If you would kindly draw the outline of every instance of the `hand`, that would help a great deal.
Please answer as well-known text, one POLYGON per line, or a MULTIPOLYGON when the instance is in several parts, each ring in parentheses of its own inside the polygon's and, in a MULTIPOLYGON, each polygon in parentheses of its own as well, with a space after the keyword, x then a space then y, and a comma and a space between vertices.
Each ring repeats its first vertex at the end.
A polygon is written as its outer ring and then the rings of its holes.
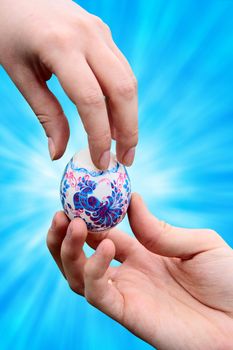
POLYGON ((84 296, 93 305, 123 325, 136 335, 159 349, 189 350, 222 350, 233 349, 233 251, 218 234, 210 230, 198 230, 173 227, 158 220, 148 211, 138 195, 133 194, 129 210, 129 218, 132 229, 137 239, 131 237, 115 228, 104 234, 88 234, 85 223, 80 219, 75 219, 70 224, 64 213, 60 212, 56 214, 48 234, 47 243, 50 251, 73 291, 84 296), (82 249, 85 241, 97 251, 88 259, 82 249), (114 257, 122 264, 118 267, 111 267, 110 263, 114 257))
POLYGON ((117 156, 119 161, 128 166, 132 164, 137 142, 137 104, 136 81, 128 62, 112 40, 110 29, 97 17, 90 14, 70 0, 21 0, 17 2, 12 0, 0 0, 0 62, 32 108, 45 130, 48 140, 51 159, 58 159, 63 155, 69 138, 69 128, 67 120, 57 99, 48 88, 46 83, 53 73, 57 76, 64 90, 77 107, 87 134, 92 160, 97 167, 103 169, 107 168, 109 163, 109 151, 112 137, 117 141, 117 156))

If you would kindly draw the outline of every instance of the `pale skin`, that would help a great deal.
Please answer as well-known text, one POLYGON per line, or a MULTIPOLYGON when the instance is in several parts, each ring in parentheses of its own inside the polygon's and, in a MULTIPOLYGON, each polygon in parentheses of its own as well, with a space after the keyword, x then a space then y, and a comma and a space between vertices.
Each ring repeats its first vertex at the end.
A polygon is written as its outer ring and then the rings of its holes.
POLYGON ((227 244, 216 232, 206 229, 186 229, 171 226, 160 221, 150 213, 138 194, 133 194, 128 212, 129 220, 135 238, 115 228, 106 233, 98 234, 88 233, 84 222, 78 218, 70 222, 63 212, 58 212, 55 216, 47 237, 48 247, 58 266, 67 280, 72 290, 83 296, 94 306, 120 323, 137 336, 159 349, 170 350, 224 350, 233 349, 233 251, 227 244), (96 250, 92 257, 86 258, 83 248, 85 241, 96 250), (117 267, 109 266, 113 258, 122 263, 117 267))
POLYGON ((32 108, 42 125, 48 138, 48 143, 51 159, 58 159, 63 155, 69 138, 69 126, 61 106, 57 99, 48 88, 46 82, 55 73, 65 92, 77 107, 87 135, 91 156, 94 163, 99 169, 107 169, 109 162, 111 139, 116 140, 116 153, 119 161, 125 165, 130 166, 134 159, 135 149, 138 139, 137 112, 137 84, 136 79, 129 64, 114 42, 109 28, 101 19, 87 12, 71 0, 0 0, 0 62, 32 108))

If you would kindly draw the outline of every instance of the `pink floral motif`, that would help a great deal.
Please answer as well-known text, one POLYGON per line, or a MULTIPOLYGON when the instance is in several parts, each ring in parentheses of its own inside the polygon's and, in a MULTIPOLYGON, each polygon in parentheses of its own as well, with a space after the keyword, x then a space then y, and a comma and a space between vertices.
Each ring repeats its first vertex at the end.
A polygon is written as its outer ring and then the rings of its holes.
POLYGON ((110 179, 105 178, 101 179, 98 183, 99 184, 103 182, 108 183, 106 184, 111 185, 111 181, 109 180, 110 179))
POLYGON ((77 184, 77 182, 73 172, 72 171, 68 171, 70 172, 67 172, 65 176, 70 186, 75 188, 77 184))
POLYGON ((119 187, 120 188, 121 188, 127 176, 126 173, 119 173, 119 175, 117 179, 117 184, 119 187))

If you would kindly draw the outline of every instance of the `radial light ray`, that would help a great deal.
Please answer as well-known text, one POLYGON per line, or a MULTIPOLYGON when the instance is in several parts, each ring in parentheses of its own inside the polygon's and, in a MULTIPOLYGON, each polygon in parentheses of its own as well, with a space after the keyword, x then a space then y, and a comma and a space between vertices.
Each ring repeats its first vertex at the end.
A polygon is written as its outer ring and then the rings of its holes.
MULTIPOLYGON (((233 247, 232 227, 233 223, 233 54, 232 36, 233 2, 220 0, 202 1, 191 0, 111 1, 104 0, 87 2, 82 0, 78 3, 91 12, 101 17, 111 28, 114 39, 128 59, 138 79, 139 89, 139 119, 140 139, 135 163, 129 171, 133 190, 141 194, 152 212, 161 219, 179 226, 214 228, 233 247)), ((71 137, 65 156, 57 162, 51 162, 47 150, 47 141, 42 129, 33 113, 5 72, 0 67, 0 145, 0 187, 1 195, 0 244, 1 248, 0 263, 0 350, 44 349, 89 350, 150 349, 149 345, 138 339, 118 324, 91 306, 81 297, 72 292, 52 260, 46 247, 46 234, 54 212, 61 209, 59 197, 59 184, 65 165, 76 151, 87 146, 86 137, 75 107, 64 93, 54 76, 48 84, 60 101, 69 120, 71 129, 71 137)), ((120 226, 132 235, 126 220, 120 226)))

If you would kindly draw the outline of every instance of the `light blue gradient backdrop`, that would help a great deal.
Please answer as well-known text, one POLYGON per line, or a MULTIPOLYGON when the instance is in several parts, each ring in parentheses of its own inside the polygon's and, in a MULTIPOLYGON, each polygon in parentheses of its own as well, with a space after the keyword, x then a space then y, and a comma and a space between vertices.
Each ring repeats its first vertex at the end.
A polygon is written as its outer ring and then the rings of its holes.
MULTIPOLYGON (((210 227, 216 230, 233 246, 232 228, 233 224, 233 1, 215 1, 162 1, 83 1, 79 4, 106 21, 112 30, 114 39, 129 60, 138 79, 139 90, 140 141, 135 163, 129 172, 131 176, 133 189, 141 193, 152 211, 160 218, 174 224, 191 227, 210 227)), ((60 100, 69 119, 71 127, 71 139, 66 153, 62 160, 52 163, 48 157, 46 140, 39 124, 28 106, 4 71, 0 67, 0 114, 1 118, 0 133, 0 183, 1 189, 0 216, 0 349, 26 350, 67 349, 91 350, 98 349, 149 349, 150 347, 113 321, 89 305, 80 297, 71 292, 55 266, 46 248, 45 242, 46 232, 54 212, 61 208, 58 193, 59 182, 65 164, 76 150, 86 146, 86 139, 75 108, 65 95, 54 77, 49 84, 60 100)), ((121 225, 128 230, 127 222, 121 225)))

